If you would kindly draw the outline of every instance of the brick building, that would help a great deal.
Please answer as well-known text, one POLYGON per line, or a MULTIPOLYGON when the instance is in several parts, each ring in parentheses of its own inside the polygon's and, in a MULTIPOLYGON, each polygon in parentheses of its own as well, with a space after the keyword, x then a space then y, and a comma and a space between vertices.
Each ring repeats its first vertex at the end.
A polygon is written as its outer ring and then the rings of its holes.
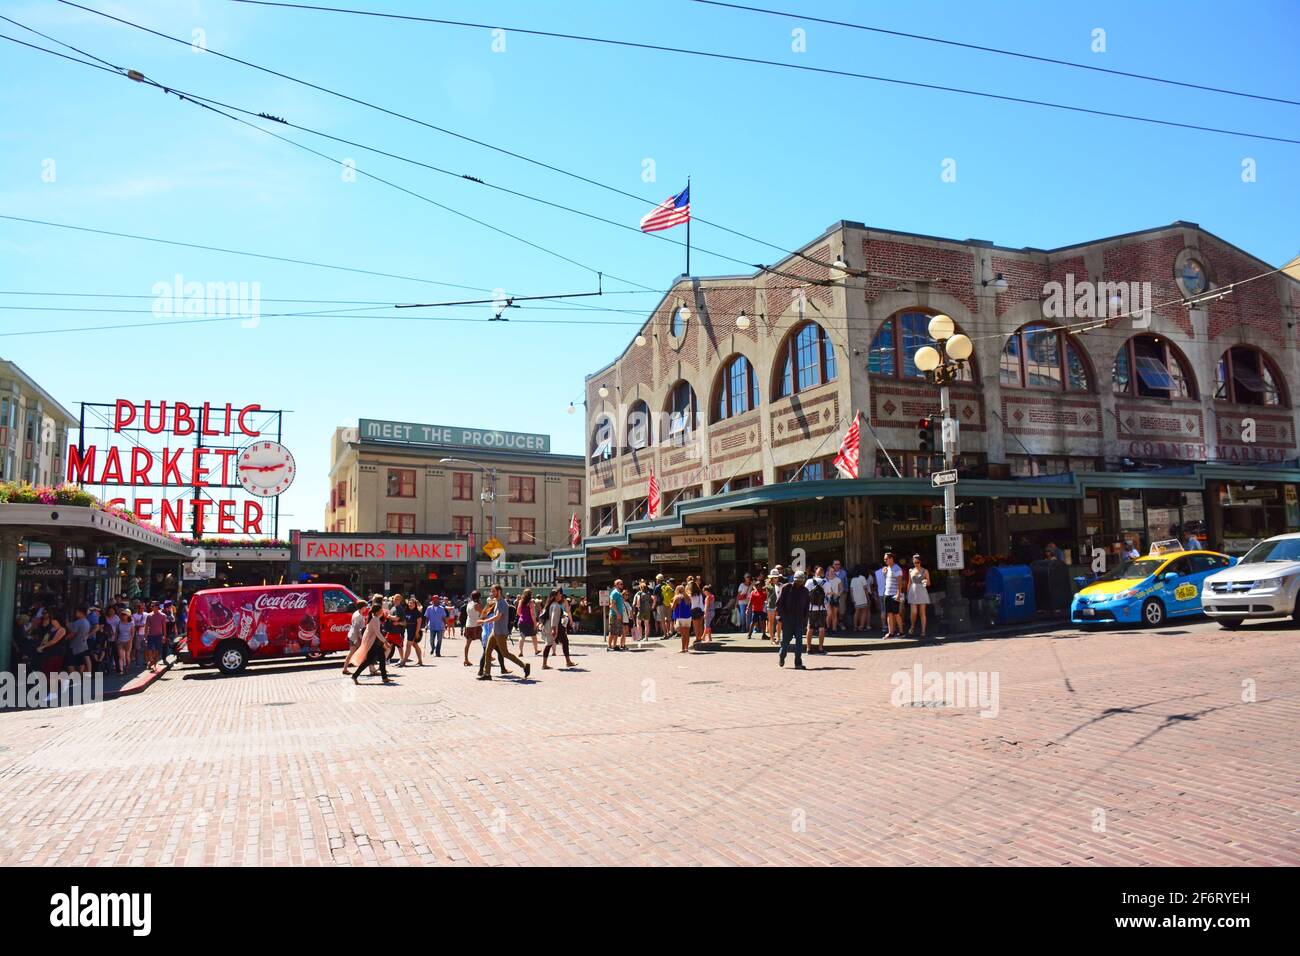
POLYGON ((918 447, 918 419, 940 413, 938 394, 912 362, 931 315, 947 313, 976 348, 954 388, 952 413, 960 423, 959 527, 966 535, 968 569, 976 555, 1035 554, 1050 540, 1081 565, 1095 548, 1194 533, 1209 545, 1240 553, 1259 537, 1300 526, 1294 389, 1300 388, 1294 329, 1300 282, 1194 224, 1184 222, 1050 250, 900 233, 842 221, 769 270, 745 276, 680 277, 623 354, 586 378, 588 445, 586 539, 582 549, 553 556, 571 562, 580 555, 591 583, 676 567, 725 584, 802 550, 810 561, 868 562, 886 548, 923 555, 934 568, 934 535, 943 525, 928 477, 943 461, 918 447), (864 413, 862 477, 837 481, 830 463, 855 410, 864 413), (648 479, 653 466, 665 503, 655 521, 644 521, 648 479))

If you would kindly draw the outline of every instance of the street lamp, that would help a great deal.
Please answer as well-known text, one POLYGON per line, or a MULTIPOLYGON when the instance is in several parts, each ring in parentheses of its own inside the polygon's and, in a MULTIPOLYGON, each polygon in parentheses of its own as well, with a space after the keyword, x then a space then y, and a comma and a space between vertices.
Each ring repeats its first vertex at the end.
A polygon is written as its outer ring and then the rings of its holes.
MULTIPOLYGON (((929 336, 937 343, 937 347, 928 345, 920 347, 914 355, 914 363, 925 375, 928 382, 939 386, 943 420, 942 437, 945 470, 955 469, 958 453, 958 423, 952 418, 949 385, 957 379, 963 365, 973 354, 973 344, 969 337, 956 331, 955 323, 949 316, 940 314, 932 317, 928 325, 929 336)), ((959 576, 949 571, 946 575, 945 612, 950 628, 955 631, 966 630, 969 624, 968 609, 962 597, 959 576)), ((956 488, 954 482, 944 485, 944 514, 946 535, 956 534, 956 488)))

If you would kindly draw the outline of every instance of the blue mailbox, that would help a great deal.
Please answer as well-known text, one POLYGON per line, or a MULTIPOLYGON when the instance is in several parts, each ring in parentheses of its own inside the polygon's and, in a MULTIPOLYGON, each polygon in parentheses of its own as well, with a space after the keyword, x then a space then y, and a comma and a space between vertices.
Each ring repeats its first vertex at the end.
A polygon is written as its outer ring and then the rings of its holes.
POLYGON ((989 615, 991 624, 1007 624, 1031 621, 1035 618, 1036 608, 1033 573, 1027 564, 991 568, 986 575, 986 595, 989 599, 989 615))

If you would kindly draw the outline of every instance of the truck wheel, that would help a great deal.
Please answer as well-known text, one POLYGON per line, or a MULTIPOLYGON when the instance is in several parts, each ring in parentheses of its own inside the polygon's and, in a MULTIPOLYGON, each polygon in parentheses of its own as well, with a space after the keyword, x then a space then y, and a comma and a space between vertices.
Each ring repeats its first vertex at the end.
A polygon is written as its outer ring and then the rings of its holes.
POLYGON ((1237 629, 1242 625, 1244 618, 1238 617, 1224 617, 1217 620, 1224 629, 1237 629))
POLYGON ((1165 622, 1165 608, 1162 602, 1156 598, 1152 598, 1143 603, 1142 610, 1142 619, 1149 626, 1154 627, 1159 626, 1165 622))
POLYGON ((217 667, 224 675, 232 675, 244 670, 248 663, 249 657, 248 648, 242 641, 230 640, 218 646, 214 658, 217 667))

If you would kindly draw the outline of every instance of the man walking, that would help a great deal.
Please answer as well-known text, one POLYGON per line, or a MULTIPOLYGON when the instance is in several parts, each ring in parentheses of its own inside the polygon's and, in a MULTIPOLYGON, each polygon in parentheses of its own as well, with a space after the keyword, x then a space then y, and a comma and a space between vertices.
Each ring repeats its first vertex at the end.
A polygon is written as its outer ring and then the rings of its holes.
POLYGON ((479 680, 490 680, 491 655, 494 649, 499 658, 502 674, 507 673, 504 667, 505 660, 509 659, 522 668, 526 680, 530 675, 531 666, 514 655, 509 646, 509 610, 500 585, 493 585, 491 602, 480 622, 483 628, 485 645, 480 667, 479 680))
POLYGON ((429 603, 424 612, 424 621, 430 640, 430 648, 436 658, 441 656, 441 646, 447 618, 446 610, 438 596, 434 595, 430 598, 429 603))
POLYGON ((784 667, 789 645, 793 642, 796 669, 806 669, 802 661, 802 646, 810 607, 810 592, 805 585, 804 575, 800 572, 791 585, 782 588, 777 599, 777 612, 781 629, 781 639, 779 655, 779 666, 784 667))

